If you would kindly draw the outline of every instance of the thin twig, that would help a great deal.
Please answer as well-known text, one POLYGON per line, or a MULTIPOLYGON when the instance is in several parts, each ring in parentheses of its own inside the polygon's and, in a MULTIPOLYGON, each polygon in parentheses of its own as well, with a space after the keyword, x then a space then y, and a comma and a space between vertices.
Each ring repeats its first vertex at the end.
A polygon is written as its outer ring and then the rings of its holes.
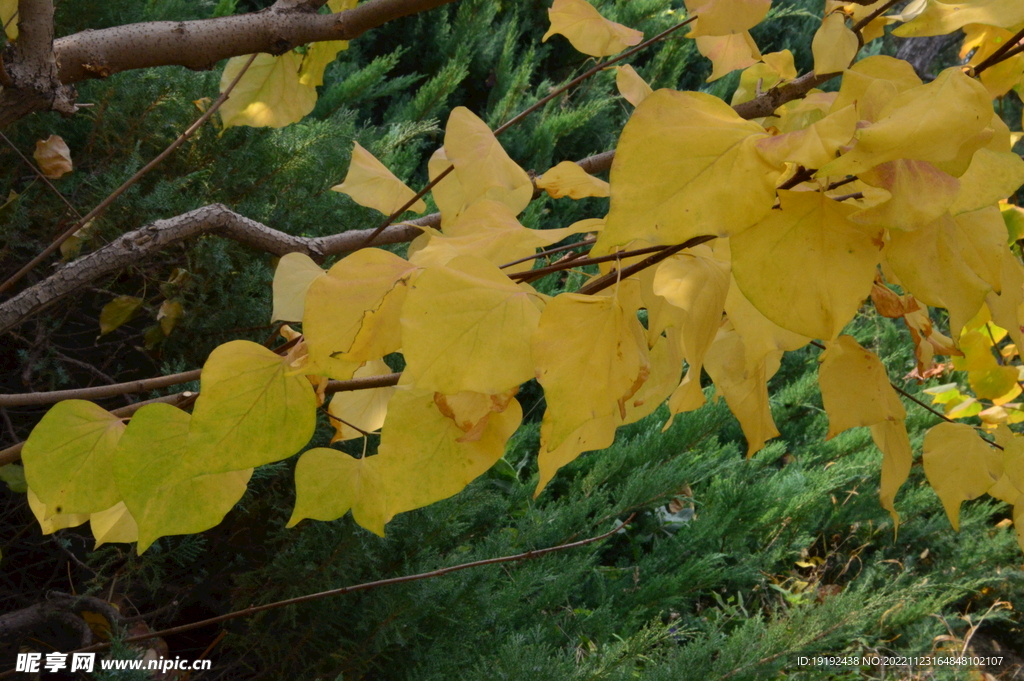
POLYGON ((861 30, 882 14, 900 2, 902 0, 890 0, 863 18, 854 25, 851 30, 857 35, 860 46, 864 45, 863 37, 861 33, 861 30))
MULTIPOLYGON (((898 393, 937 417, 949 423, 957 423, 955 421, 919 399, 894 383, 890 380, 890 386, 898 393)), ((998 444, 985 438, 977 427, 974 428, 979 431, 979 437, 988 444, 998 449, 1003 450, 1004 448, 998 444)), ((826 348, 822 343, 812 340, 810 344, 822 350, 826 350, 826 348)))
POLYGON ((509 262, 500 266, 501 270, 521 263, 555 254, 560 252, 586 246, 591 246, 596 243, 596 239, 588 239, 579 242, 549 249, 509 262))
MULTIPOLYGON (((356 592, 443 576, 453 572, 490 565, 515 562, 536 558, 552 553, 580 547, 603 540, 620 531, 636 517, 634 512, 624 521, 605 533, 582 540, 512 555, 469 562, 423 573, 391 578, 329 590, 251 607, 179 626, 123 639, 122 643, 131 643, 169 636, 274 609, 315 601, 334 596, 338 596, 356 592)), ((104 650, 110 647, 111 643, 105 642, 82 648, 71 652, 91 652, 104 650)), ((0 679, 15 674, 14 670, 9 670, 0 674, 0 679)))
POLYGON ((576 293, 585 295, 592 295, 614 284, 621 279, 625 279, 664 260, 674 254, 716 238, 714 235, 702 235, 688 240, 682 244, 666 247, 648 258, 624 268, 614 270, 601 277, 596 278, 583 285, 576 293))
POLYGON ((43 181, 68 207, 79 220, 84 225, 84 219, 78 211, 68 200, 50 181, 37 166, 30 161, 4 133, 0 130, 0 138, 21 158, 23 162, 35 172, 43 181))
POLYGON ((54 240, 50 245, 17 272, 0 285, 0 293, 5 292, 30 271, 60 247, 60 245, 91 220, 99 215, 126 191, 191 137, 220 107, 229 97, 231 92, 241 79, 258 54, 252 54, 235 78, 215 102, 184 132, 162 152, 126 181, 91 211, 54 240))
POLYGON ((521 279, 538 277, 561 270, 619 260, 630 257, 662 251, 673 246, 653 246, 635 250, 614 253, 609 255, 592 258, 566 260, 544 267, 508 275, 512 279, 521 279))
MULTIPOLYGON (((630 56, 652 44, 661 40, 677 30, 697 19, 695 14, 684 21, 639 44, 615 57, 596 65, 568 83, 556 89, 494 130, 494 136, 499 135, 556 97, 587 79, 617 62, 630 56)), ((361 248, 368 246, 385 229, 449 174, 454 170, 454 165, 449 165, 413 197, 395 212, 383 221, 369 236, 361 248)))
POLYGON ((1024 38, 1024 28, 1023 28, 1015 34, 983 61, 973 68, 973 72, 975 76, 994 65, 1009 58, 1015 54, 1020 52, 1021 48, 1019 44, 1024 38), (1013 54, 1009 53, 1013 50, 1013 54))

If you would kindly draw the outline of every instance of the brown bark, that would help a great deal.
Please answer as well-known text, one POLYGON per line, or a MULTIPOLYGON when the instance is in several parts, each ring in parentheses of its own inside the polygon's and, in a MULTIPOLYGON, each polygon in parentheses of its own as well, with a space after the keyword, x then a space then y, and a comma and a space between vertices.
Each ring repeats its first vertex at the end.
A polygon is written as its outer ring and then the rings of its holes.
POLYGON ((19 40, 3 54, 4 75, 0 79, 12 84, 0 91, 0 128, 32 112, 52 109, 67 114, 74 113, 74 90, 67 85, 87 79, 102 78, 123 71, 157 66, 178 65, 193 69, 210 69, 221 59, 260 52, 279 54, 300 45, 319 41, 352 39, 389 21, 431 9, 455 0, 371 0, 351 10, 334 14, 318 14, 316 10, 324 3, 317 0, 282 0, 266 10, 248 14, 202 20, 147 22, 81 32, 53 41, 52 0, 20 0, 19 40))

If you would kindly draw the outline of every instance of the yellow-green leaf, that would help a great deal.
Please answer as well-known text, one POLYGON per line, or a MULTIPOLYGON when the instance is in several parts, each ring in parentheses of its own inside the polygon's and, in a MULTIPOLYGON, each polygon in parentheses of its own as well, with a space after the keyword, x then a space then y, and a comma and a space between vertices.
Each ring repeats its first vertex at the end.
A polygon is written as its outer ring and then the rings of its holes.
MULTIPOLYGON (((299 121, 313 110, 317 99, 316 88, 311 84, 302 84, 299 75, 303 57, 292 50, 279 56, 263 53, 258 54, 219 111, 224 128, 235 126, 270 127, 279 128, 299 121)), ((220 88, 222 92, 231 84, 249 59, 250 54, 230 58, 221 76, 220 88)))
POLYGON ((117 297, 102 308, 99 319, 100 331, 101 336, 111 332, 115 330, 133 318, 140 308, 143 302, 142 298, 126 295, 117 297))
POLYGON ((953 528, 959 531, 959 510, 962 502, 976 498, 986 493, 1003 474, 1003 462, 1001 453, 985 442, 970 425, 943 422, 933 427, 926 433, 923 446, 923 463, 926 476, 941 501, 953 528))
POLYGON ((212 352, 204 365, 201 376, 201 390, 192 415, 188 440, 189 456, 201 461, 194 474, 236 471, 284 459, 296 453, 312 436, 315 425, 316 400, 309 381, 303 375, 290 375, 285 359, 260 345, 249 341, 237 340, 219 346, 212 352))
POLYGON ((104 510, 116 504, 120 498, 111 478, 113 457, 118 441, 126 428, 122 420, 95 404, 82 400, 65 400, 52 407, 32 431, 22 450, 26 481, 51 514, 87 514, 104 510))
POLYGON ((597 57, 610 56, 639 43, 643 38, 643 33, 606 19, 586 0, 555 0, 548 12, 550 27, 541 40, 545 43, 553 34, 560 34, 566 37, 575 49, 585 54, 597 57))
POLYGON ((780 326, 802 335, 828 340, 834 338, 853 317, 870 291, 881 249, 876 236, 846 219, 855 210, 815 192, 780 191, 781 210, 773 211, 757 225, 731 239, 733 274, 741 290, 760 312, 780 326))
POLYGON ((419 275, 409 293, 402 315, 402 345, 408 372, 417 387, 452 395, 462 391, 472 391, 489 394, 501 393, 533 377, 533 366, 530 356, 530 340, 541 314, 528 293, 510 280, 494 265, 479 257, 459 256, 442 267, 428 267, 419 275))
POLYGON ((357 459, 343 452, 327 448, 317 448, 304 452, 295 467, 296 504, 287 526, 292 527, 305 517, 328 522, 341 517, 351 509, 355 520, 358 524, 380 536, 384 536, 384 527, 390 518, 387 509, 387 499, 378 466, 380 455, 357 459))
POLYGON ((325 275, 324 270, 307 255, 299 253, 290 253, 281 257, 275 270, 273 284, 273 309, 271 322, 278 321, 300 322, 303 318, 307 291, 314 280, 325 275))
POLYGON ((872 426, 887 420, 902 422, 906 416, 905 408, 891 385, 885 368, 876 355, 862 347, 850 335, 841 335, 835 342, 829 343, 821 358, 818 377, 824 406, 830 425, 825 439, 829 439, 851 427, 872 426))
POLYGON ((754 146, 767 135, 758 124, 741 119, 731 107, 709 94, 658 90, 638 106, 621 134, 611 173, 612 198, 606 225, 593 252, 601 255, 638 238, 654 244, 677 244, 704 234, 728 235, 738 233, 759 221, 771 208, 775 198, 775 183, 782 170, 766 162, 754 146))
MULTIPOLYGON (((195 419, 185 412, 169 405, 157 403, 143 407, 134 415, 118 446, 114 460, 113 475, 125 504, 138 526, 138 553, 142 553, 160 536, 198 533, 217 525, 242 496, 252 472, 252 468, 207 474, 207 470, 217 465, 207 457, 220 457, 223 452, 214 452, 189 445, 195 433, 190 434, 190 420, 195 419)), ((290 425, 283 420, 264 426, 272 437, 280 432, 286 437, 290 425)))
MULTIPOLYGON (((398 178, 385 166, 357 142, 355 142, 347 175, 343 183, 332 187, 333 191, 346 194, 359 204, 376 210, 388 216, 392 215, 415 197, 416 193, 398 178)), ((426 203, 419 199, 408 209, 419 214, 426 210, 426 203)))

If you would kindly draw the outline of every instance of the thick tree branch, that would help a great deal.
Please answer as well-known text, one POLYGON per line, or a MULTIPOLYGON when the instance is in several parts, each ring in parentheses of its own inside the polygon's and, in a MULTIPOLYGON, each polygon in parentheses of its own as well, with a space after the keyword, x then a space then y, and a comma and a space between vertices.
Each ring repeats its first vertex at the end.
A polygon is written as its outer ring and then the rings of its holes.
POLYGON ((77 33, 57 40, 54 46, 60 66, 60 80, 66 84, 92 78, 105 77, 122 71, 168 65, 179 65, 199 70, 212 68, 218 61, 229 57, 260 52, 279 54, 302 44, 331 40, 349 40, 389 21, 437 7, 454 0, 371 0, 351 10, 335 14, 318 14, 310 10, 309 3, 278 4, 261 12, 210 19, 178 22, 169 21, 140 23, 77 33))
POLYGON ((47 600, 20 610, 0 615, 0 640, 14 641, 54 623, 58 622, 66 624, 80 633, 82 645, 87 647, 92 641, 89 626, 81 616, 80 612, 89 611, 102 613, 112 625, 118 625, 122 620, 120 614, 111 604, 93 596, 77 596, 51 591, 47 596, 47 600))
POLYGON ((54 52, 53 19, 54 8, 51 0, 20 0, 18 6, 19 37, 15 45, 9 46, 5 49, 0 65, 4 72, 2 76, 4 86, 0 93, 0 127, 34 111, 52 109, 68 115, 75 111, 73 89, 63 86, 59 80, 57 63, 54 52))
MULTIPOLYGON (((0 332, 7 331, 66 295, 106 274, 120 270, 176 243, 204 234, 218 234, 253 248, 280 256, 290 252, 302 252, 317 260, 357 248, 371 230, 353 230, 326 237, 297 237, 271 228, 236 213, 221 204, 213 204, 169 219, 159 220, 123 235, 106 246, 64 266, 45 280, 28 288, 0 304, 0 332)), ((395 225, 379 235, 373 245, 378 245, 409 241, 422 231, 415 225, 427 226, 434 223, 433 215, 416 221, 395 225)))

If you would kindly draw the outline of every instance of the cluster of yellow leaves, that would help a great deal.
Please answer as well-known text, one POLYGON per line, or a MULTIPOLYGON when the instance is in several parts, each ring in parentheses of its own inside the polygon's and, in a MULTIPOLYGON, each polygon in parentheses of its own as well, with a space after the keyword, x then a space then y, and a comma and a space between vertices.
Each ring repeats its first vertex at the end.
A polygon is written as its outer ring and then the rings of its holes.
POLYGON ((253 467, 290 457, 311 438, 315 423, 315 396, 308 380, 291 372, 288 359, 249 341, 232 341, 214 350, 202 370, 201 392, 192 414, 161 402, 141 407, 128 423, 90 402, 75 400, 63 401, 50 410, 26 441, 22 455, 34 511, 46 533, 90 520, 97 541, 137 541, 140 553, 161 536, 199 532, 216 525, 243 495, 253 467))
MULTIPOLYGON (((855 35, 849 26, 885 5, 831 2, 811 48, 818 71, 843 73, 839 92, 815 91, 759 120, 743 120, 730 105, 705 93, 651 90, 630 67, 617 69, 617 88, 636 107, 620 138, 609 183, 589 176, 573 163, 558 164, 535 184, 554 198, 610 197, 609 214, 550 231, 529 229, 518 220, 536 189, 528 174, 511 159, 484 122, 462 106, 450 113, 443 144, 429 160, 433 200, 441 212, 440 229, 425 228, 403 257, 378 249, 357 250, 325 271, 304 255, 283 256, 274 279, 274 319, 302 323, 302 334, 285 329, 295 344, 284 358, 241 340, 217 348, 204 368, 201 393, 192 416, 167 405, 145 406, 127 424, 89 402, 64 402, 49 413, 25 446, 26 477, 44 528, 91 520, 105 538, 130 536, 128 517, 136 524, 141 550, 163 534, 197 531, 218 521, 243 492, 252 467, 289 457, 308 441, 326 381, 388 375, 387 356, 401 352, 406 367, 397 386, 335 395, 326 409, 340 441, 381 433, 377 454, 358 458, 328 447, 305 452, 296 467, 297 499, 290 526, 305 518, 334 519, 351 510, 357 523, 379 534, 394 515, 452 496, 498 461, 523 415, 514 394, 534 376, 545 390, 537 492, 581 452, 610 446, 618 427, 645 417, 666 401, 673 416, 703 406, 702 370, 739 420, 752 456, 777 434, 767 388, 784 354, 818 339, 825 344, 818 376, 831 437, 852 427, 869 427, 882 456, 881 502, 898 524, 894 499, 913 461, 902 405, 879 358, 842 332, 870 296, 881 315, 904 319, 914 338, 919 376, 932 375, 935 355, 950 355, 978 397, 964 397, 954 385, 934 394, 952 418, 982 413, 978 398, 994 403, 983 419, 1005 449, 998 454, 964 424, 943 423, 925 437, 925 470, 956 527, 959 502, 988 492, 1021 508, 1020 443, 1005 425, 1020 421, 1018 372, 992 353, 1006 335, 1020 348, 1024 305, 1024 266, 1008 248, 1007 226, 1024 220, 1003 201, 1024 183, 1024 161, 1011 152, 1011 133, 992 108, 992 98, 1020 81, 1017 65, 979 81, 955 67, 924 84, 907 62, 877 55, 852 64, 860 45, 895 20, 907 36, 964 29, 974 58, 990 52, 1024 21, 1019 0, 977 0, 956 4, 915 0, 897 16, 879 16, 855 35), (550 298, 509 276, 526 270, 536 249, 584 232, 599 232, 591 256, 608 256, 595 277, 619 272, 614 285, 587 295, 569 292, 550 298), (705 241, 627 277, 621 271, 644 257, 624 251, 705 241), (927 307, 948 310, 951 338, 934 329, 927 307)), ((760 54, 748 31, 767 15, 771 0, 687 0, 687 9, 698 16, 689 35, 714 63, 713 78, 743 67, 733 104, 797 77, 791 52, 760 54)), ((319 76, 334 53, 317 49, 257 60, 242 80, 224 124, 283 125, 311 109, 319 76)), ((554 0, 550 28, 593 57, 615 54, 643 39, 641 33, 607 20, 584 0, 554 0)), ((391 215, 411 200, 415 193, 358 144, 341 191, 362 204, 391 215)))

